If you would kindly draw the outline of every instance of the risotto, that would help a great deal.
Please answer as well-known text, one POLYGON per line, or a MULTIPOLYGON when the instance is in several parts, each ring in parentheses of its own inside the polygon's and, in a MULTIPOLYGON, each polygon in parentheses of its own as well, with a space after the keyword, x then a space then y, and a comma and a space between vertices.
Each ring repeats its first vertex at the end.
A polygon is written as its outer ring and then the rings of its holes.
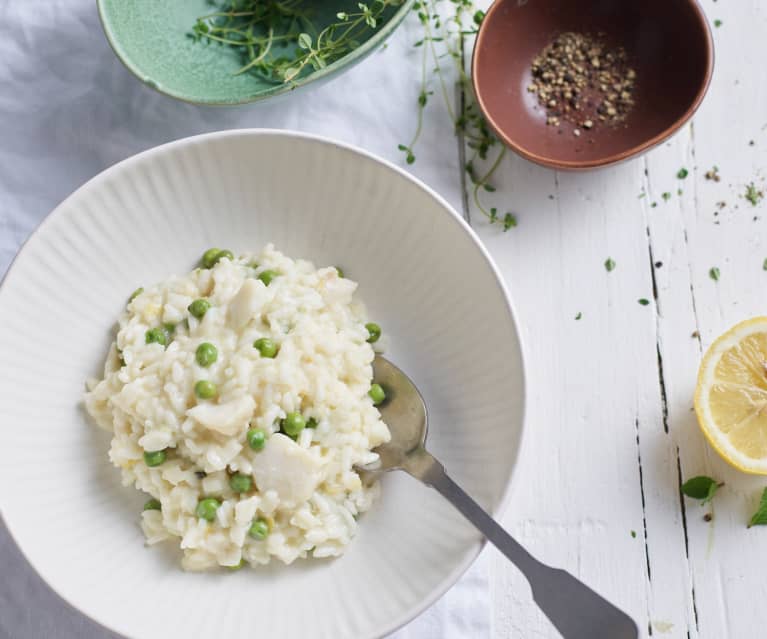
POLYGON ((188 570, 266 564, 273 556, 288 564, 300 557, 327 557, 341 554, 356 532, 358 515, 370 508, 379 486, 364 486, 353 466, 377 461, 373 449, 391 438, 376 406, 386 396, 372 380, 373 345, 380 338, 381 328, 367 320, 364 307, 352 299, 357 285, 334 267, 317 269, 308 261, 290 259, 269 245, 259 254, 234 257, 230 251, 214 249, 205 252, 200 269, 135 292, 120 318, 117 335, 106 361, 103 380, 89 380, 84 404, 99 426, 113 433, 109 457, 121 470, 124 485, 134 485, 149 495, 140 521, 149 544, 175 539, 183 553, 182 565, 188 570))

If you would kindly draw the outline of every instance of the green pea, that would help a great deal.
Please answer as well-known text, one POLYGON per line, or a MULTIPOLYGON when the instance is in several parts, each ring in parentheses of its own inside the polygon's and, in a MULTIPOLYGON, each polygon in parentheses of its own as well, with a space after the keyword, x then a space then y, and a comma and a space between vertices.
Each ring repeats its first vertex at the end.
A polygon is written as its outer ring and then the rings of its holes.
POLYGON ((206 269, 210 269, 216 264, 218 256, 222 250, 218 248, 210 248, 204 252, 201 261, 201 266, 206 269))
POLYGON ((386 395, 384 390, 379 384, 375 383, 371 385, 371 386, 368 394, 373 401, 373 405, 379 405, 386 399, 386 395))
POLYGON ((143 511, 154 510, 161 511, 161 504, 159 500, 152 498, 145 503, 143 507, 143 511))
POLYGON ((274 358, 278 352, 279 348, 277 344, 272 340, 268 338, 260 338, 255 341, 253 345, 259 352, 262 357, 269 358, 274 358))
POLYGON ((249 475, 241 473, 235 473, 230 479, 230 486, 235 493, 242 493, 249 492, 252 487, 252 477, 249 475))
POLYGON ((370 322, 370 323, 365 324, 365 328, 368 330, 369 336, 367 340, 368 343, 374 343, 378 341, 380 337, 382 332, 381 328, 378 324, 370 322))
POLYGON ((239 563, 232 566, 227 566, 227 568, 231 571, 237 571, 244 567, 247 563, 245 559, 243 559, 245 558, 241 559, 239 563))
POLYGON ((146 465, 150 467, 154 467, 158 466, 162 464, 166 461, 167 456, 165 450, 161 450, 157 451, 145 451, 143 454, 144 460, 146 465))
POLYGON ((128 303, 130 303, 137 297, 142 293, 144 292, 144 288, 143 287, 139 287, 131 294, 128 300, 128 303))
POLYGON ((254 428, 247 431, 246 437, 249 445, 253 450, 260 450, 264 448, 266 440, 266 435, 265 431, 259 428, 254 428))
POLYGON ((337 266, 335 268, 337 271, 339 279, 340 278, 344 278, 345 276, 343 269, 337 266))
POLYGON ((226 258, 232 261, 234 260, 234 256, 232 252, 229 250, 225 249, 220 251, 217 256, 215 262, 216 263, 221 260, 221 259, 226 258))
POLYGON ((194 391, 198 398, 203 399, 213 399, 217 394, 217 386, 212 382, 208 380, 200 380, 195 384, 194 391))
POLYGON ((196 516, 211 522, 215 520, 217 510, 221 504, 216 498, 204 498, 198 502, 196 509, 196 516))
POLYGON ((273 270, 264 270, 257 278, 262 281, 268 287, 272 280, 280 274, 273 270))
POLYGON ((317 427, 318 426, 318 422, 314 417, 310 417, 308 421, 306 423, 306 428, 309 428, 313 429, 317 427))
POLYGON ((166 347, 170 340, 170 335, 168 330, 164 327, 156 327, 146 331, 145 336, 145 344, 158 343, 166 347))
POLYGON ((196 299, 188 306, 188 310, 192 316, 198 319, 202 319, 206 313, 209 309, 211 305, 209 301, 205 299, 196 299))
POLYGON ((252 523, 250 528, 248 532, 249 536, 257 540, 264 540, 268 536, 269 532, 269 524, 265 519, 261 518, 256 518, 252 523))
POLYGON ((284 433, 292 437, 297 437, 306 426, 306 422, 303 416, 297 412, 292 412, 287 414, 285 419, 282 420, 281 426, 284 433))
POLYGON ((196 360, 199 365, 203 367, 207 367, 214 363, 217 360, 218 354, 217 348, 212 344, 208 342, 203 342, 196 348, 196 360))

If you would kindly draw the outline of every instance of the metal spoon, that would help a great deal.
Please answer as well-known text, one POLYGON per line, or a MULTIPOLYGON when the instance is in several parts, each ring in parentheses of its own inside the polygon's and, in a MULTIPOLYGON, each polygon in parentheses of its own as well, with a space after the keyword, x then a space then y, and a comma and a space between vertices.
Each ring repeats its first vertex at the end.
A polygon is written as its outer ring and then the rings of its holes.
POLYGON ((447 499, 504 554, 520 569, 530 583, 534 600, 565 639, 638 639, 638 631, 635 623, 630 617, 566 571, 549 567, 534 558, 445 473, 444 466, 425 450, 428 417, 423 399, 413 382, 398 368, 379 354, 374 360, 374 378, 385 390, 387 399, 378 407, 391 432, 391 441, 377 448, 380 460, 373 469, 366 467, 362 469, 370 478, 386 471, 398 469, 403 470, 436 490, 447 499))

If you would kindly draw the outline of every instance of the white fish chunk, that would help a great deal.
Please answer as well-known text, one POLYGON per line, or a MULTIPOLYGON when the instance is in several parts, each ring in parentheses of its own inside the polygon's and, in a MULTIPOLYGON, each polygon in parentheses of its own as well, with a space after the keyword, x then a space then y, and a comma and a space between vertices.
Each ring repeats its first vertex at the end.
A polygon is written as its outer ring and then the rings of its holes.
POLYGON ((228 320, 231 327, 237 330, 243 327, 254 317, 263 306, 268 296, 266 286, 259 280, 250 278, 245 280, 241 287, 231 300, 229 307, 229 313, 228 320))
POLYGON ((186 415, 192 418, 206 428, 228 436, 237 435, 245 429, 256 407, 254 399, 250 396, 244 396, 222 404, 202 403, 186 411, 186 415))
POLYGON ((309 499, 322 479, 321 461, 306 450, 299 446, 288 437, 277 432, 269 438, 263 450, 254 456, 253 465, 253 474, 260 493, 274 490, 282 501, 298 504, 309 499))

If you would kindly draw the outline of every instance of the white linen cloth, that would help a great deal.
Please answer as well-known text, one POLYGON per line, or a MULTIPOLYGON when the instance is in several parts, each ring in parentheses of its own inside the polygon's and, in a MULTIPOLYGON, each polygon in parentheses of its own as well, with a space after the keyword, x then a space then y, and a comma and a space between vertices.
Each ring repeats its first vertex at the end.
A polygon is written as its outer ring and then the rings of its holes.
MULTIPOLYGON (((59 202, 87 180, 109 166, 144 149, 179 138, 214 130, 253 127, 289 128, 319 134, 351 143, 404 166, 404 158, 396 145, 408 142, 415 126, 421 52, 410 45, 419 38, 417 21, 410 19, 391 38, 387 47, 329 84, 292 95, 276 102, 233 108, 195 107, 160 95, 142 85, 116 59, 103 36, 94 0, 0 0, 0 277, 30 233, 59 202)), ((69 607, 44 584, 23 558, 0 521, 0 639, 108 639, 116 636, 69 607)), ((394 635, 398 639, 482 639, 492 636, 488 563, 486 551, 457 585, 425 613, 394 635)), ((408 168, 461 210, 461 171, 457 143, 442 105, 436 98, 430 108, 414 165, 408 168)))

